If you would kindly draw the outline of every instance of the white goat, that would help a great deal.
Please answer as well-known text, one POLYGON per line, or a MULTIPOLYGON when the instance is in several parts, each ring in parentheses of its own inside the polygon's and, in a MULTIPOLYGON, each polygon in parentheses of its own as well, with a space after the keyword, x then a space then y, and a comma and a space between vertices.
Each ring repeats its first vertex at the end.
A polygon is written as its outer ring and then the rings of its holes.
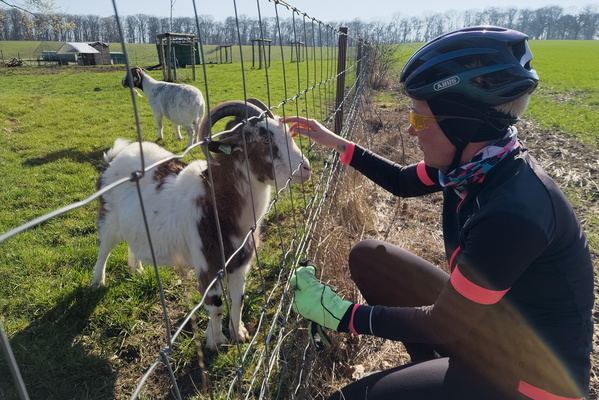
MULTIPOLYGON (((224 251, 227 260, 241 244, 255 223, 254 216, 260 216, 266 211, 270 201, 271 186, 284 184, 290 176, 292 183, 303 183, 310 175, 310 164, 293 141, 286 133, 286 128, 261 102, 248 98, 248 103, 233 101, 222 103, 211 111, 211 125, 226 117, 236 117, 227 124, 227 131, 247 117, 257 117, 265 110, 266 116, 250 119, 232 132, 224 134, 211 144, 210 148, 225 150, 207 158, 214 161, 211 169, 224 251)), ((151 234, 156 260, 159 265, 190 266, 194 268, 210 319, 205 335, 208 349, 214 349, 228 341, 222 331, 223 310, 220 284, 216 284, 206 294, 205 290, 222 268, 222 262, 211 188, 207 179, 207 161, 197 160, 187 165, 173 158, 148 171, 139 182, 151 234)), ((95 286, 104 285, 106 261, 114 247, 124 239, 129 245, 129 265, 135 272, 141 269, 141 261, 148 264, 152 262, 134 182, 116 187, 101 196, 97 224, 99 249, 93 280, 95 286)), ((252 244, 248 242, 229 263, 226 270, 228 297, 231 303, 229 330, 240 342, 250 338, 241 320, 241 314, 246 275, 253 257, 252 244)), ((129 175, 139 168, 139 144, 117 139, 113 147, 104 156, 108 166, 98 179, 98 189, 129 175)), ((143 153, 148 166, 173 154, 153 143, 143 142, 143 153)), ((204 120, 201 131, 204 138, 210 131, 210 125, 204 120)))
MULTIPOLYGON (((177 140, 182 140, 179 126, 183 126, 187 133, 188 137, 188 142, 187 146, 190 147, 197 139, 199 128, 205 112, 205 102, 201 91, 196 87, 191 85, 157 81, 147 74, 140 68, 136 67, 131 69, 131 73, 133 81, 133 87, 138 88, 144 92, 148 98, 149 103, 158 126, 158 140, 163 139, 163 130, 162 123, 164 116, 173 123, 175 128, 177 140)), ((123 87, 130 87, 128 76, 126 74, 122 81, 123 87)))

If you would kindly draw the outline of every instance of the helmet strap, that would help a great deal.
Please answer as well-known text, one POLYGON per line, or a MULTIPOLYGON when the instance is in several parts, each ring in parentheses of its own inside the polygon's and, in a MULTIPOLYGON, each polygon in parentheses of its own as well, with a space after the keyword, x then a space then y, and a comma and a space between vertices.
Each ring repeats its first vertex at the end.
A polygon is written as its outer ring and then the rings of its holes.
POLYGON ((465 149, 468 144, 468 142, 461 142, 455 141, 451 139, 448 138, 456 148, 456 153, 455 151, 454 157, 450 165, 448 166, 446 170, 447 172, 452 171, 459 167, 462 156, 465 149))
POLYGON ((445 96, 442 98, 437 98, 427 101, 433 115, 442 116, 451 116, 473 118, 476 120, 451 119, 450 118, 443 120, 438 123, 442 131, 449 140, 456 148, 456 152, 453 160, 448 170, 452 170, 458 167, 464 150, 469 143, 478 142, 483 142, 500 138, 504 136, 510 126, 519 120, 517 117, 512 117, 487 106, 483 106, 475 104, 471 101, 457 96, 445 96))

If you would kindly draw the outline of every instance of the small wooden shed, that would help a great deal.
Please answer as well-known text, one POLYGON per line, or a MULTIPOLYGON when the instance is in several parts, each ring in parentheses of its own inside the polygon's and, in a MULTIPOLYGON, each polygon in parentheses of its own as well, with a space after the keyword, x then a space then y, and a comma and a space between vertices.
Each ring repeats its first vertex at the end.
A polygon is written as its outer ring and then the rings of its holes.
POLYGON ((109 46, 108 44, 103 42, 98 41, 94 42, 88 43, 91 47, 97 50, 100 54, 94 54, 94 58, 95 64, 92 65, 109 65, 112 63, 111 60, 109 46))
POLYGON ((101 42, 84 43, 78 42, 65 42, 57 52, 58 55, 65 55, 70 54, 75 55, 78 64, 83 65, 107 65, 111 64, 109 45, 105 43, 101 42))

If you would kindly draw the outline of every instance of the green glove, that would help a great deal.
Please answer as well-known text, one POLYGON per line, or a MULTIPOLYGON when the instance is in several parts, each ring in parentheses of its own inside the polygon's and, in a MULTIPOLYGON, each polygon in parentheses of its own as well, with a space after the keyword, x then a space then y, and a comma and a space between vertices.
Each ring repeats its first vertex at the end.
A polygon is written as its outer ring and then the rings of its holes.
POLYGON ((315 268, 311 266, 297 268, 290 281, 291 286, 295 289, 293 304, 294 311, 306 318, 329 329, 338 330, 340 321, 353 303, 342 299, 328 286, 321 283, 315 278, 315 268))
POLYGON ((309 338, 312 343, 315 347, 317 351, 321 351, 331 346, 331 340, 322 327, 322 326, 312 321, 309 321, 308 328, 309 338))

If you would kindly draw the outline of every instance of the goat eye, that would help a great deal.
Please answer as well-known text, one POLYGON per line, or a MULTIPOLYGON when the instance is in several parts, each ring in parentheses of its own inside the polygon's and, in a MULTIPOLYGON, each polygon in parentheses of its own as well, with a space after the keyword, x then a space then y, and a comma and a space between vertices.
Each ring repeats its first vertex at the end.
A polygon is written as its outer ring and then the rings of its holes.
POLYGON ((272 136, 272 132, 263 127, 262 126, 259 130, 259 135, 263 140, 264 143, 268 144, 271 142, 272 136))

